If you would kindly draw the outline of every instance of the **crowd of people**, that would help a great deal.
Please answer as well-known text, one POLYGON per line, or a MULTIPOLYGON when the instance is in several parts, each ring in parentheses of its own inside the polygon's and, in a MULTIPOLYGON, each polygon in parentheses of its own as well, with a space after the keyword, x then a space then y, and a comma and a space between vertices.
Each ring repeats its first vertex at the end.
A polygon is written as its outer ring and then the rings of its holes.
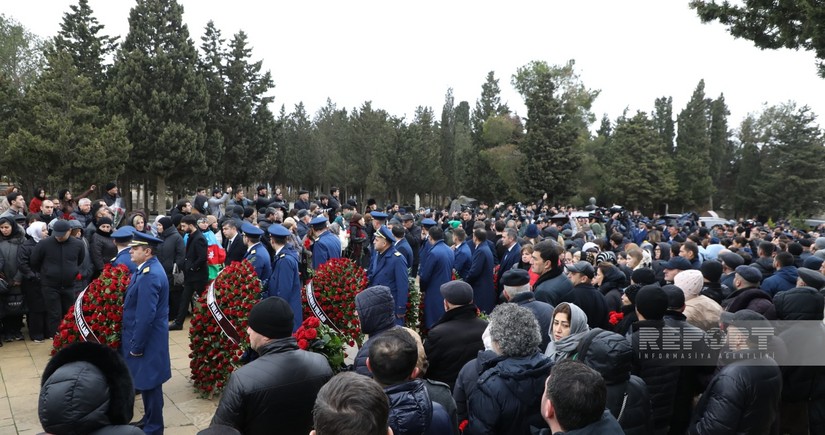
MULTIPOLYGON (((145 265, 119 255, 140 239, 157 258, 164 281, 160 288, 164 331, 182 329, 191 304, 223 265, 247 258, 262 283, 262 298, 249 315, 250 346, 258 355, 232 375, 213 419, 214 430, 231 427, 243 433, 269 433, 274 425, 292 422, 283 433, 370 433, 485 434, 560 433, 819 433, 825 426, 825 363, 819 355, 824 347, 825 236, 785 224, 769 226, 746 220, 705 227, 691 216, 650 218, 618 208, 580 210, 546 204, 544 199, 528 204, 468 204, 456 210, 414 209, 391 203, 381 209, 373 199, 362 207, 353 199, 341 201, 337 187, 312 201, 304 190, 290 206, 278 188, 270 198, 266 186, 258 186, 252 199, 233 189, 199 189, 194 199, 184 198, 150 225, 147 215, 135 211, 118 227, 111 214, 112 201, 80 201, 69 211, 64 191, 56 214, 54 200, 42 196, 36 213, 16 191, 7 194, 8 208, 0 217, 0 255, 12 302, 19 293, 22 309, 3 313, 4 340, 20 339, 24 313, 31 340, 48 338, 78 291, 108 263, 125 264, 139 277, 145 265), (326 362, 298 349, 292 334, 302 322, 301 291, 314 270, 332 258, 347 257, 366 268, 369 284, 354 300, 361 330, 368 338, 358 350, 350 371, 334 377, 326 362), (410 286, 418 284, 422 293, 421 334, 406 327, 410 286), (686 344, 693 343, 692 361, 661 358, 668 343, 686 344), (777 328, 767 342, 748 332, 755 326, 777 328), (804 319, 819 325, 800 333, 795 322, 804 319), (384 391, 383 399, 369 396, 376 384, 384 391), (364 392, 362 400, 350 400, 354 391, 364 392)), ((108 198, 117 200, 117 185, 106 185, 108 198)))

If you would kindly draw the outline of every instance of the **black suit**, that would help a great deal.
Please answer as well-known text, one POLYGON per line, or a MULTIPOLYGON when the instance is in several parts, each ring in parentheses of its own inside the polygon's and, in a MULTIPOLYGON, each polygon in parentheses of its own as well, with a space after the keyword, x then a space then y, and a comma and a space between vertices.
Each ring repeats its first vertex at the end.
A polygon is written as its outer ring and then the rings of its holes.
POLYGON ((199 229, 189 234, 188 240, 186 244, 186 250, 184 264, 184 286, 181 298, 180 306, 174 322, 178 325, 182 325, 188 312, 192 297, 196 294, 200 295, 205 288, 208 280, 207 249, 207 242, 205 237, 199 229))
POLYGON ((226 252, 225 265, 229 265, 234 261, 242 261, 247 250, 247 248, 243 242, 243 237, 241 234, 237 234, 231 244, 229 244, 229 240, 223 240, 223 246, 226 252))

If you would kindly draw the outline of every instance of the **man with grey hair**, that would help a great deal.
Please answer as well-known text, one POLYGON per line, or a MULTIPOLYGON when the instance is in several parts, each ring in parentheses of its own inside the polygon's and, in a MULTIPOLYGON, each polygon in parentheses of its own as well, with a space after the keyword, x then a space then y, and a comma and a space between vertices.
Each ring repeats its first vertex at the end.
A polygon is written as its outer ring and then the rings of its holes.
POLYGON ((535 295, 531 290, 529 283, 529 273, 523 269, 512 269, 505 272, 499 282, 503 284, 503 291, 502 295, 507 301, 529 309, 533 314, 538 322, 542 340, 540 348, 545 349, 550 341, 550 337, 549 332, 552 321, 554 307, 547 303, 535 299, 535 295))
POLYGON ((469 423, 464 433, 469 434, 506 433, 528 433, 531 426, 546 427, 539 411, 544 388, 544 382, 550 372, 553 363, 538 350, 541 339, 538 323, 530 310, 515 304, 506 303, 497 306, 491 313, 489 330, 492 348, 498 357, 488 363, 479 376, 476 388, 469 395, 468 407, 469 423))
POLYGON ((71 213, 72 218, 82 224, 83 229, 84 227, 85 229, 92 220, 91 207, 91 200, 87 198, 82 198, 78 200, 78 205, 76 210, 71 213))

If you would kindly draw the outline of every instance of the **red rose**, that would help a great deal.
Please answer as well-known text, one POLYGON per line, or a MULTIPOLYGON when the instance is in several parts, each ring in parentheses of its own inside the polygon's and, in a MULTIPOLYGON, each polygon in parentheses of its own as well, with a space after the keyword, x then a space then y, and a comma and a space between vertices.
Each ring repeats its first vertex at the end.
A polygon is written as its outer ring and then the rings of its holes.
POLYGON ((298 347, 303 350, 307 350, 309 346, 309 345, 308 341, 304 339, 301 339, 297 341, 298 347))
POLYGON ((317 330, 315 329, 307 329, 304 334, 305 338, 309 340, 313 340, 317 338, 317 330))

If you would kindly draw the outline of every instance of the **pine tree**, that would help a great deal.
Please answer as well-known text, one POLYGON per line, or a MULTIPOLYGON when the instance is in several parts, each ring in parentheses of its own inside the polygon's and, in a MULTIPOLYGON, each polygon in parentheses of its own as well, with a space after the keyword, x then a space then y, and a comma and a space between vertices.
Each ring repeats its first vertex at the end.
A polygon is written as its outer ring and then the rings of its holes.
MULTIPOLYGON (((224 37, 211 19, 205 27, 204 34, 201 38, 201 54, 198 64, 199 73, 204 79, 209 99, 205 130, 205 148, 210 150, 210 155, 225 156, 225 138, 223 132, 227 125, 227 120, 226 69, 227 55, 224 37)), ((230 165, 220 164, 223 162, 213 161, 208 165, 207 172, 209 179, 219 180, 222 185, 230 181, 226 179, 226 170, 230 165)))
POLYGON ((710 196, 714 191, 709 170, 710 164, 710 137, 708 133, 708 107, 704 91, 704 80, 701 80, 687 105, 680 113, 678 117, 678 133, 675 152, 676 177, 678 181, 678 193, 676 197, 676 203, 682 206, 685 210, 706 205, 710 196))
POLYGON ((45 66, 46 62, 43 52, 46 45, 41 39, 13 19, 0 14, 0 75, 5 77, 11 83, 11 87, 20 94, 35 81, 45 66))
POLYGON ((529 174, 523 182, 523 191, 526 196, 532 198, 539 198, 546 192, 551 202, 569 197, 575 190, 572 182, 582 160, 574 146, 581 133, 577 127, 578 120, 571 118, 561 101, 556 98, 554 79, 550 66, 546 62, 534 61, 519 69, 513 77, 513 84, 524 97, 528 112, 526 126, 527 133, 521 145, 521 151, 526 157, 525 174, 529 174))
POLYGON ((113 109, 126 119, 129 138, 134 147, 130 156, 130 170, 135 174, 157 179, 157 194, 161 201, 165 199, 167 181, 181 190, 194 180, 201 180, 206 171, 205 128, 209 97, 203 77, 197 72, 197 53, 187 27, 182 20, 183 8, 174 0, 138 0, 137 5, 131 10, 129 20, 130 30, 116 56, 114 68, 114 84, 109 95, 113 109))
POLYGON ((441 121, 439 125, 440 141, 440 151, 439 162, 440 168, 446 182, 445 190, 447 193, 454 194, 454 187, 458 178, 454 166, 454 161, 453 157, 456 151, 456 132, 455 103, 453 93, 453 89, 449 88, 446 93, 441 115, 441 121))
POLYGON ((670 154, 674 154, 675 124, 673 118, 672 97, 662 97, 656 99, 654 103, 653 121, 662 142, 666 145, 667 149, 670 154))
POLYGON ((338 109, 331 99, 327 99, 327 104, 316 113, 313 123, 313 150, 322 157, 315 162, 320 166, 311 169, 320 175, 319 184, 324 186, 324 190, 334 185, 345 190, 358 176, 351 171, 352 159, 344 160, 344 150, 341 145, 349 141, 349 121, 346 108, 338 109))
POLYGON ((735 216, 754 216, 758 211, 758 205, 760 201, 756 193, 759 187, 761 172, 761 155, 758 147, 759 135, 756 124, 756 119, 750 115, 741 122, 738 134, 738 138, 740 145, 740 156, 735 184, 735 200, 734 204, 735 216))
POLYGON ((282 121, 283 129, 280 135, 282 141, 277 153, 283 179, 297 187, 311 189, 315 184, 315 176, 314 171, 304 169, 315 167, 317 157, 312 152, 312 124, 302 102, 295 105, 294 110, 282 121))
POLYGON ((709 170, 712 182, 717 188, 710 205, 710 209, 718 208, 729 201, 733 180, 732 176, 734 155, 733 144, 730 138, 727 117, 730 113, 725 103, 724 95, 720 95, 718 99, 712 101, 710 108, 710 126, 709 130, 710 138, 710 165, 709 170))
POLYGON ((106 61, 115 52, 118 38, 100 34, 105 27, 99 23, 87 1, 89 0, 79 0, 77 5, 70 6, 71 12, 65 13, 61 25, 61 29, 53 40, 53 50, 67 53, 71 56, 73 63, 80 73, 90 78, 94 87, 104 91, 108 82, 106 61))

